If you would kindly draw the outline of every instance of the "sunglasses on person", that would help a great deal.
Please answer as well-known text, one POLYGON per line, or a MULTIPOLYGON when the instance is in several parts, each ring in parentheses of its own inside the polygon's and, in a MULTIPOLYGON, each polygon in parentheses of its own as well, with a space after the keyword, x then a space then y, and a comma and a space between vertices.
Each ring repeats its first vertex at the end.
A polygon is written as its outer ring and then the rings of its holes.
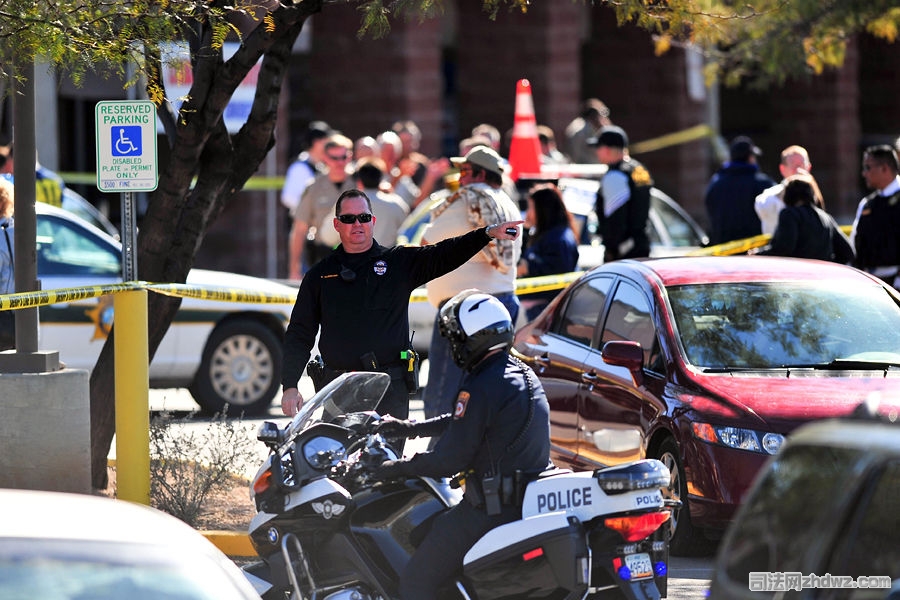
POLYGON ((346 224, 352 224, 357 221, 362 224, 368 223, 372 221, 373 215, 369 213, 362 213, 358 214, 343 214, 336 217, 341 223, 346 224))
POLYGON ((350 156, 349 154, 345 154, 337 155, 326 154, 326 155, 328 159, 336 162, 349 160, 350 156))

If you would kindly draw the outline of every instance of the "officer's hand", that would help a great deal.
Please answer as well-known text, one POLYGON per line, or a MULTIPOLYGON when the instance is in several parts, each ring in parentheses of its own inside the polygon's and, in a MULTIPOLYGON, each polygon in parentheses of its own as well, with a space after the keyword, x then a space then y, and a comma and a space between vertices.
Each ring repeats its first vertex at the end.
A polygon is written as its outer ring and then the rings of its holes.
POLYGON ((500 223, 490 229, 489 236, 495 239, 514 240, 519 236, 519 226, 523 224, 524 220, 519 220, 517 221, 511 221, 500 223))
POLYGON ((381 480, 394 479, 403 475, 403 470, 401 466, 401 461, 388 460, 371 470, 371 474, 374 479, 381 480))
POLYGON ((414 433, 414 424, 407 420, 399 420, 394 418, 389 415, 385 415, 381 419, 373 428, 373 433, 378 433, 385 437, 396 438, 404 438, 411 437, 414 433))
POLYGON ((281 400, 281 405, 283 413, 288 416, 293 416, 297 414, 304 401, 302 396, 297 388, 289 388, 284 390, 281 400))

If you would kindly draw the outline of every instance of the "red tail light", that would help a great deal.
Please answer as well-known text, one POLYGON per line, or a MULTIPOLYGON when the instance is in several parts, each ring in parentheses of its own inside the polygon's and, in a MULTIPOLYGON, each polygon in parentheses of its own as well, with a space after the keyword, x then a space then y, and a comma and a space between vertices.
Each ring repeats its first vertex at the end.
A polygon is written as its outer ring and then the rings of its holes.
POLYGON ((625 541, 630 542, 635 542, 644 539, 654 532, 669 519, 670 515, 669 511, 663 511, 631 516, 609 518, 605 519, 604 523, 607 528, 616 531, 622 535, 625 541))

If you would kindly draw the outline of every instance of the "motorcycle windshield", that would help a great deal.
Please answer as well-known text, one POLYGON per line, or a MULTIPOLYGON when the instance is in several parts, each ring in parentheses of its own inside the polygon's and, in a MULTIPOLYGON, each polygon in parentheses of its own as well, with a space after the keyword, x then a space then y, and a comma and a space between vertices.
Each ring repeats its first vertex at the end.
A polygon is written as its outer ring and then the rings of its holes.
POLYGON ((289 439, 315 423, 321 422, 330 423, 338 416, 350 413, 374 410, 390 384, 390 375, 378 372, 349 372, 341 375, 328 384, 302 405, 301 409, 293 418, 289 427, 289 439))

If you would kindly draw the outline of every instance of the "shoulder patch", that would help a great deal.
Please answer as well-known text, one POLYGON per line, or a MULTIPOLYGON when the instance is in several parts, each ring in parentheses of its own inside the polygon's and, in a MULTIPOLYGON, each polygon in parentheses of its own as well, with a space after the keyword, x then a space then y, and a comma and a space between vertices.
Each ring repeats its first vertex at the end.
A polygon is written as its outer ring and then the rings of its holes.
POLYGON ((632 178, 636 185, 651 185, 653 183, 648 170, 642 166, 637 166, 634 170, 632 174, 632 178))
POLYGON ((460 391, 457 398, 454 410, 453 419, 459 419, 464 417, 467 408, 467 404, 470 398, 469 392, 465 391, 460 391))

